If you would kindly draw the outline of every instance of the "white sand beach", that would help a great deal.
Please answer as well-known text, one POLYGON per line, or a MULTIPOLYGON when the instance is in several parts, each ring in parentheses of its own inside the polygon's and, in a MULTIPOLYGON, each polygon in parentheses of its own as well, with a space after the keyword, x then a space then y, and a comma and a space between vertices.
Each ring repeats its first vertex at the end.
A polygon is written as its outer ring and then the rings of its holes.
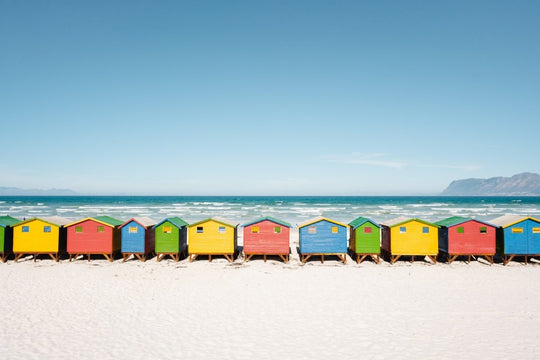
POLYGON ((430 265, 426 262, 399 262, 394 265, 368 262, 358 265, 351 260, 345 265, 334 261, 301 263, 294 256, 290 263, 257 260, 244 263, 238 259, 231 265, 224 259, 174 262, 170 260, 141 262, 133 261, 111 263, 101 260, 54 263, 50 260, 11 262, 0 264, 0 281, 3 293, 1 305, 3 324, 0 328, 0 340, 6 358, 127 358, 240 359, 295 359, 422 358, 536 358, 540 347, 538 340, 540 329, 538 302, 540 295, 540 265, 512 263, 507 267, 479 262, 430 265))

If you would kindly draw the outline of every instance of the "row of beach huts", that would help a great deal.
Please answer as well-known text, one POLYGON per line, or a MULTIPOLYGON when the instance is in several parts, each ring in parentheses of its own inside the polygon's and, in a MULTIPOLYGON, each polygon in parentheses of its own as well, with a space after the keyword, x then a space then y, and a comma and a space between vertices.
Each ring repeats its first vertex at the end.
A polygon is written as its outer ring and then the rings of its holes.
MULTIPOLYGON (((380 262, 381 257, 393 263, 403 256, 414 261, 415 257, 429 258, 434 263, 441 259, 450 263, 461 255, 468 259, 483 257, 493 264, 495 254, 499 255, 505 265, 517 256, 524 259, 525 263, 534 256, 540 256, 540 219, 516 215, 504 215, 487 222, 455 216, 433 223, 415 218, 397 218, 380 224, 368 218, 358 217, 347 225, 321 216, 298 225, 299 241, 298 253, 303 264, 315 255, 324 262, 325 256, 336 256, 345 264, 348 254, 358 263, 369 257, 376 263, 380 262)), ((237 225, 220 218, 210 218, 190 224, 178 217, 170 217, 158 222, 145 217, 133 218, 124 222, 109 216, 98 216, 73 222, 60 217, 36 218, 21 221, 10 216, 0 216, 0 259, 5 263, 11 256, 16 261, 25 256, 31 255, 35 258, 44 254, 57 261, 66 253, 70 261, 83 256, 90 260, 92 255, 101 255, 112 262, 119 253, 126 260, 133 256, 144 261, 154 253, 158 262, 169 255, 175 262, 186 256, 192 261, 199 256, 223 256, 232 263, 239 252, 237 240, 237 225)), ((268 256, 280 257, 284 262, 288 262, 291 251, 290 231, 293 225, 272 217, 265 217, 243 224, 243 259, 248 262, 253 256, 262 256, 265 262, 268 256)))

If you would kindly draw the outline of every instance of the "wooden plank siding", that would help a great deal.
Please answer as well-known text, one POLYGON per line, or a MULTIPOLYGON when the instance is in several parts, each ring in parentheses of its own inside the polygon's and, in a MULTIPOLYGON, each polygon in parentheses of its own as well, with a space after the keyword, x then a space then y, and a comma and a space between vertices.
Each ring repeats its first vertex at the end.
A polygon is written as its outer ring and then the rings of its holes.
POLYGON ((382 224, 382 238, 381 247, 391 258, 393 263, 400 256, 416 256, 429 256, 435 263, 438 252, 438 226, 419 219, 409 219, 397 218, 399 219, 389 220, 386 224, 382 224))
POLYGON ((155 233, 152 229, 156 222, 151 219, 145 218, 132 218, 120 226, 121 236, 121 253, 128 253, 149 254, 153 252, 155 247, 155 233))
MULTIPOLYGON (((540 255, 540 220, 529 217, 525 217, 520 220, 507 223, 501 225, 497 232, 497 253, 504 255, 540 255)), ((497 219, 490 221, 498 224, 497 219)))
POLYGON ((300 254, 326 254, 347 253, 347 225, 325 218, 321 218, 299 225, 299 236, 300 254))
POLYGON ((69 220, 58 217, 52 217, 50 218, 33 218, 19 223, 13 226, 13 252, 15 255, 15 262, 24 255, 29 254, 34 255, 34 262, 38 254, 48 254, 53 260, 58 261, 61 254, 65 251, 66 243, 66 230, 64 226, 69 220))
POLYGON ((188 223, 177 217, 172 217, 163 220, 154 226, 155 246, 155 250, 156 254, 179 254, 187 251, 187 227, 188 223))
POLYGON ((188 253, 191 260, 200 255, 225 255, 231 262, 237 251, 237 226, 229 223, 225 221, 214 218, 209 218, 189 225, 188 230, 188 253))
POLYGON ((67 252, 72 256, 83 254, 87 255, 98 254, 107 254, 111 256, 115 253, 119 252, 121 247, 121 235, 119 227, 123 222, 117 219, 106 217, 97 217, 95 218, 86 218, 70 224, 67 227, 67 252))
POLYGON ((439 251, 449 254, 462 255, 494 255, 496 251, 496 226, 476 220, 463 218, 460 220, 454 217, 435 223, 441 226, 439 233, 439 251), (451 221, 455 219, 454 223, 444 225, 446 220, 451 221))
POLYGON ((288 255, 290 252, 290 224, 271 218, 263 218, 244 225, 243 228, 243 250, 244 254, 263 255, 288 255))
POLYGON ((361 254, 376 254, 380 253, 381 230, 379 225, 372 220, 365 218, 358 218, 359 222, 352 221, 354 222, 349 223, 350 229, 350 234, 349 247, 354 253, 361 254))

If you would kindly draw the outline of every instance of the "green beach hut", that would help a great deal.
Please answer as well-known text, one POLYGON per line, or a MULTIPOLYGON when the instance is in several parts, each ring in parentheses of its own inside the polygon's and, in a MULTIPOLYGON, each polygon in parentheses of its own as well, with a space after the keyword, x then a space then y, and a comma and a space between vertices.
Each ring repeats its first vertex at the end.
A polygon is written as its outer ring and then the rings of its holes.
POLYGON ((0 261, 5 262, 8 256, 12 253, 13 235, 12 226, 13 225, 21 221, 10 216, 0 216, 0 261))
POLYGON ((378 264, 380 261, 380 250, 381 228, 379 224, 368 218, 363 217, 359 217, 349 223, 350 229, 349 249, 351 253, 351 257, 356 258, 356 263, 361 263, 365 258, 369 256, 378 264))
POLYGON ((185 256, 187 248, 187 227, 188 223, 179 217, 171 217, 161 221, 153 227, 155 234, 155 246, 156 260, 159 262, 167 255, 171 257, 175 262, 179 261, 180 253, 185 256))

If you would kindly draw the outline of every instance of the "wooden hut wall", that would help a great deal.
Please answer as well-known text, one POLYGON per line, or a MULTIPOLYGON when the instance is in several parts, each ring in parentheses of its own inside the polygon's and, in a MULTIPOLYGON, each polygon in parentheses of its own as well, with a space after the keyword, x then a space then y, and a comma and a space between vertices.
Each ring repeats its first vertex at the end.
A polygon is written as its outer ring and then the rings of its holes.
POLYGON ((413 220, 408 222, 397 225, 390 228, 391 246, 390 245, 392 255, 438 255, 438 228, 418 221, 413 220))
POLYGON ((144 253, 146 254, 154 251, 154 231, 151 231, 151 227, 148 228, 140 224, 134 220, 133 220, 121 227, 121 252, 126 253, 144 253))
POLYGON ((13 233, 13 251, 19 253, 57 253, 61 251, 65 242, 65 232, 60 226, 46 222, 40 219, 33 219, 14 226, 13 233))
POLYGON ((525 219, 525 220, 504 228, 499 228, 497 231, 497 250, 500 254, 533 255, 540 254, 540 223, 532 219, 525 219))
POLYGON ((289 254, 290 250, 290 228, 281 224, 268 220, 264 220, 244 227, 243 248, 244 253, 257 254, 289 254), (275 228, 279 228, 279 232, 275 232, 275 228), (254 229, 258 230, 255 233, 254 229))
POLYGON ((304 226, 299 229, 300 237, 300 252, 303 254, 309 254, 311 253, 318 254, 347 253, 347 227, 324 220, 322 220, 311 224, 304 226))
POLYGON ((98 253, 112 253, 118 251, 120 248, 120 233, 116 228, 94 220, 92 219, 88 219, 81 222, 68 226, 67 233, 67 252, 73 254, 98 253))
POLYGON ((188 250, 190 254, 228 254, 236 252, 237 244, 236 227, 212 220, 208 220, 189 227, 188 234, 188 250), (220 228, 225 228, 221 233, 219 230, 220 228), (200 228, 202 232, 197 232, 200 228))
POLYGON ((444 252, 455 254, 495 254, 496 228, 474 220, 471 220, 466 222, 449 227, 444 229, 447 231, 447 246, 444 252))
POLYGON ((155 244, 155 249, 156 253, 179 253, 187 249, 187 229, 185 226, 179 227, 168 220, 159 225, 154 228, 155 244))
POLYGON ((381 246, 381 229, 376 225, 369 221, 367 221, 355 229, 351 230, 351 239, 353 242, 350 246, 354 252, 359 253, 379 253, 381 246))

